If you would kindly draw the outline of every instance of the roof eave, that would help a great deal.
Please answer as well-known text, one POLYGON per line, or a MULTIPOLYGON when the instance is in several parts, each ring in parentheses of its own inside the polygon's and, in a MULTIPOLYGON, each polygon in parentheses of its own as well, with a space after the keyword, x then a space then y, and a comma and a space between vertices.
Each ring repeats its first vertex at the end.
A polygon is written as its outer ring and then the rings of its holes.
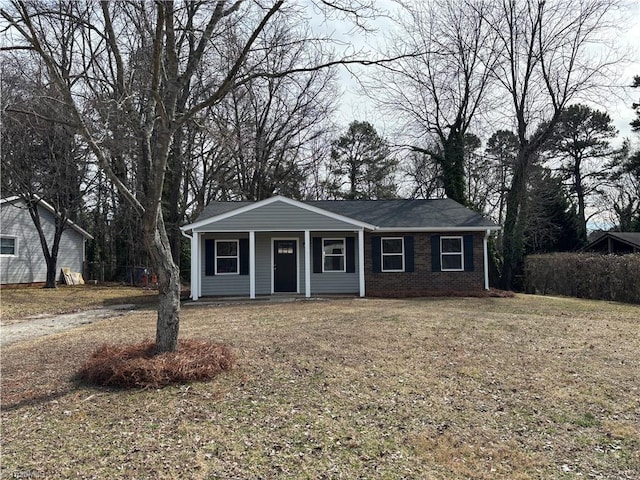
POLYGON ((581 248, 583 251, 593 247, 610 239, 614 240, 627 246, 634 248, 640 248, 640 244, 628 240, 621 237, 617 235, 612 234, 612 232, 607 232, 597 239, 581 248))
POLYGON ((447 226, 425 227, 379 227, 374 231, 383 233, 388 232, 425 232, 430 233, 447 231, 445 232, 464 232, 475 231, 473 232, 499 231, 502 227, 498 225, 492 226, 447 226))

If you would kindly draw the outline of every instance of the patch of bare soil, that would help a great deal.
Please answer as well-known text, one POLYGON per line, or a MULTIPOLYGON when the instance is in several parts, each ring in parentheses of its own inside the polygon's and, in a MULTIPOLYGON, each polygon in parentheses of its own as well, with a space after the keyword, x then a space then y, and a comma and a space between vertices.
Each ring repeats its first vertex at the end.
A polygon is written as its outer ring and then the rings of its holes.
POLYGON ((104 307, 133 304, 139 307, 156 305, 157 301, 157 291, 150 289, 117 285, 86 285, 60 286, 54 289, 46 289, 38 287, 2 288, 0 292, 0 321, 2 326, 29 320, 44 315, 54 315, 67 314, 104 307))
POLYGON ((77 326, 91 324, 97 321, 125 315, 138 307, 133 304, 122 304, 98 309, 84 310, 74 313, 56 315, 44 314, 9 322, 5 325, 3 325, 0 337, 0 346, 6 346, 18 342, 32 339, 61 332, 77 326))

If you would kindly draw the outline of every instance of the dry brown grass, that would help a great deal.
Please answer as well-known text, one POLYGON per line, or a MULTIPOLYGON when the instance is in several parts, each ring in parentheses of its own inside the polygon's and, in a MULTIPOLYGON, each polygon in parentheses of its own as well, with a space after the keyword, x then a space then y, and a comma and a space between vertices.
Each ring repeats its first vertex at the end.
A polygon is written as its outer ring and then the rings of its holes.
POLYGON ((154 305, 157 300, 157 291, 149 289, 116 285, 87 285, 67 286, 63 285, 53 289, 46 289, 39 287, 3 287, 0 291, 0 317, 3 324, 21 321, 29 317, 45 314, 62 314, 104 306, 121 304, 154 305))
POLYGON ((158 388, 173 384, 185 384, 190 382, 210 380, 222 372, 232 368, 234 361, 231 351, 224 345, 190 339, 179 341, 179 349, 175 352, 155 354, 155 342, 148 341, 130 345, 103 345, 83 364, 78 373, 78 379, 87 385, 127 388, 158 388))
POLYGON ((315 478, 524 479, 559 478, 636 479, 640 470, 640 309, 632 305, 519 295, 514 298, 475 298, 396 300, 346 300, 184 308, 180 336, 229 345, 237 358, 237 367, 209 381, 155 390, 112 390, 80 386, 71 380, 79 365, 102 343, 129 344, 143 341, 154 333, 154 313, 141 312, 2 349, 2 477, 25 472, 45 478, 315 478))

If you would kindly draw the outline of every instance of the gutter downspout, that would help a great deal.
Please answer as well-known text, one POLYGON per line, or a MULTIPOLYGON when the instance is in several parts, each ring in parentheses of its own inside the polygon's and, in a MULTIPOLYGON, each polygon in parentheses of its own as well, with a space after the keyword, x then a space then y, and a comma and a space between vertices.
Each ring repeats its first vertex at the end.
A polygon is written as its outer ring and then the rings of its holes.
POLYGON ((483 240, 483 244, 484 266, 484 289, 489 291, 489 280, 488 257, 488 239, 490 235, 490 231, 491 230, 487 229, 483 240))

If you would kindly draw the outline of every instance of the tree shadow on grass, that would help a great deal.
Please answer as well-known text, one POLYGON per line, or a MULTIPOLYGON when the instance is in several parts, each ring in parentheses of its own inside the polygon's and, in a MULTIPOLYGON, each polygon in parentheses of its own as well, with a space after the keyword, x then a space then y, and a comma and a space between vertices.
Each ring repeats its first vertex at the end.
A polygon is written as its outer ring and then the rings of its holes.
POLYGON ((9 412, 21 409, 21 408, 35 406, 51 402, 79 390, 81 386, 78 382, 71 382, 58 390, 21 392, 7 394, 3 391, 1 407, 3 412, 9 412))
POLYGON ((110 298, 102 300, 102 305, 106 307, 112 307, 120 305, 135 305, 140 308, 152 308, 156 306, 158 302, 158 298, 157 291, 150 291, 152 292, 141 295, 126 296, 115 298, 110 298))

